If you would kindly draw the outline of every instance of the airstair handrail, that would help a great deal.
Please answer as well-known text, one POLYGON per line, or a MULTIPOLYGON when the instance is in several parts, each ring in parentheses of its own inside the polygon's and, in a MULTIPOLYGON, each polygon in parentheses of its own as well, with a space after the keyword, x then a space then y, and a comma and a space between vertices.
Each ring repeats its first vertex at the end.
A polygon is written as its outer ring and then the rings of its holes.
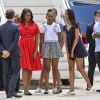
POLYGON ((67 24, 66 23, 64 16, 64 13, 65 9, 71 8, 70 7, 69 2, 68 1, 70 0, 62 0, 62 5, 60 6, 61 14, 61 18, 63 22, 63 24, 67 24))
POLYGON ((3 0, 0 0, 0 14, 1 20, 0 24, 4 23, 6 20, 5 15, 5 11, 4 7, 3 0))
POLYGON ((67 8, 70 8, 69 1, 70 0, 64 0, 65 6, 67 6, 67 8))

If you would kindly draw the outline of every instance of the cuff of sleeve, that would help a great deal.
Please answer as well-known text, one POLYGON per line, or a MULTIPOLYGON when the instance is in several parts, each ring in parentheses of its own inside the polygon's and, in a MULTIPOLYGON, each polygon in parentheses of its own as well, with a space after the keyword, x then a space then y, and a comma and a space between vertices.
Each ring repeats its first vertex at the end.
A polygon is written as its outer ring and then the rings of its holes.
POLYGON ((5 49, 0 49, 0 52, 3 53, 3 50, 5 49))
POLYGON ((8 52, 11 53, 11 51, 12 50, 8 49, 8 52))

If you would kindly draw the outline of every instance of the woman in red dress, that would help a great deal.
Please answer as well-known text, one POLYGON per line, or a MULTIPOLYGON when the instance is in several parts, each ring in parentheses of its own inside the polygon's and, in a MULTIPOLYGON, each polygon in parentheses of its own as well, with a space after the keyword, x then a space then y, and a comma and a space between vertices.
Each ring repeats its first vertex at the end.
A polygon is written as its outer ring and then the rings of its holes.
POLYGON ((20 31, 21 38, 19 42, 20 46, 21 54, 21 60, 22 74, 24 89, 24 94, 27 95, 32 95, 29 91, 29 87, 32 75, 32 71, 42 70, 41 69, 42 67, 39 53, 38 52, 38 44, 39 40, 38 42, 40 32, 37 24, 33 21, 33 17, 32 12, 30 9, 25 9, 27 8, 23 9, 21 16, 20 31))

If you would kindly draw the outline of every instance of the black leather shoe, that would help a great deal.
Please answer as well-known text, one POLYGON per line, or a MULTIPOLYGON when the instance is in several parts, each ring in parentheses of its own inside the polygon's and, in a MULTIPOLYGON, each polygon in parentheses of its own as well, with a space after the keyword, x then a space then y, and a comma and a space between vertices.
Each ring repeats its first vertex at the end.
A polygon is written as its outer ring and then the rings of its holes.
POLYGON ((4 91, 4 88, 0 88, 0 91, 4 91))
POLYGON ((16 94, 14 95, 7 95, 7 98, 13 98, 13 97, 17 98, 21 98, 23 96, 16 94))
POLYGON ((22 93, 22 91, 18 90, 20 91, 16 91, 16 93, 22 93))
POLYGON ((100 90, 96 90, 96 92, 100 92, 100 90))
POLYGON ((15 93, 14 97, 19 98, 21 98, 23 96, 16 94, 15 93))

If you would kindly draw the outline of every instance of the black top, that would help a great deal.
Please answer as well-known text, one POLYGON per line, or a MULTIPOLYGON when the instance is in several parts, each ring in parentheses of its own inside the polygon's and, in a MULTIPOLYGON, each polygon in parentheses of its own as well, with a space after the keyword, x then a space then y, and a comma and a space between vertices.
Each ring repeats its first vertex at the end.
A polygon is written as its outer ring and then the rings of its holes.
POLYGON ((86 32, 86 37, 89 44, 89 48, 88 52, 90 53, 94 53, 95 51, 95 39, 92 38, 93 28, 93 27, 95 23, 91 23, 93 24, 89 24, 87 27, 86 32))
MULTIPOLYGON (((68 51, 70 55, 71 53, 71 52, 75 38, 75 29, 80 27, 78 26, 80 25, 75 24, 77 25, 72 26, 68 31, 66 24, 64 27, 65 28, 63 28, 67 35, 68 51)), ((88 54, 85 47, 83 42, 80 36, 79 35, 79 40, 74 52, 75 57, 78 58, 86 57, 88 54)))

